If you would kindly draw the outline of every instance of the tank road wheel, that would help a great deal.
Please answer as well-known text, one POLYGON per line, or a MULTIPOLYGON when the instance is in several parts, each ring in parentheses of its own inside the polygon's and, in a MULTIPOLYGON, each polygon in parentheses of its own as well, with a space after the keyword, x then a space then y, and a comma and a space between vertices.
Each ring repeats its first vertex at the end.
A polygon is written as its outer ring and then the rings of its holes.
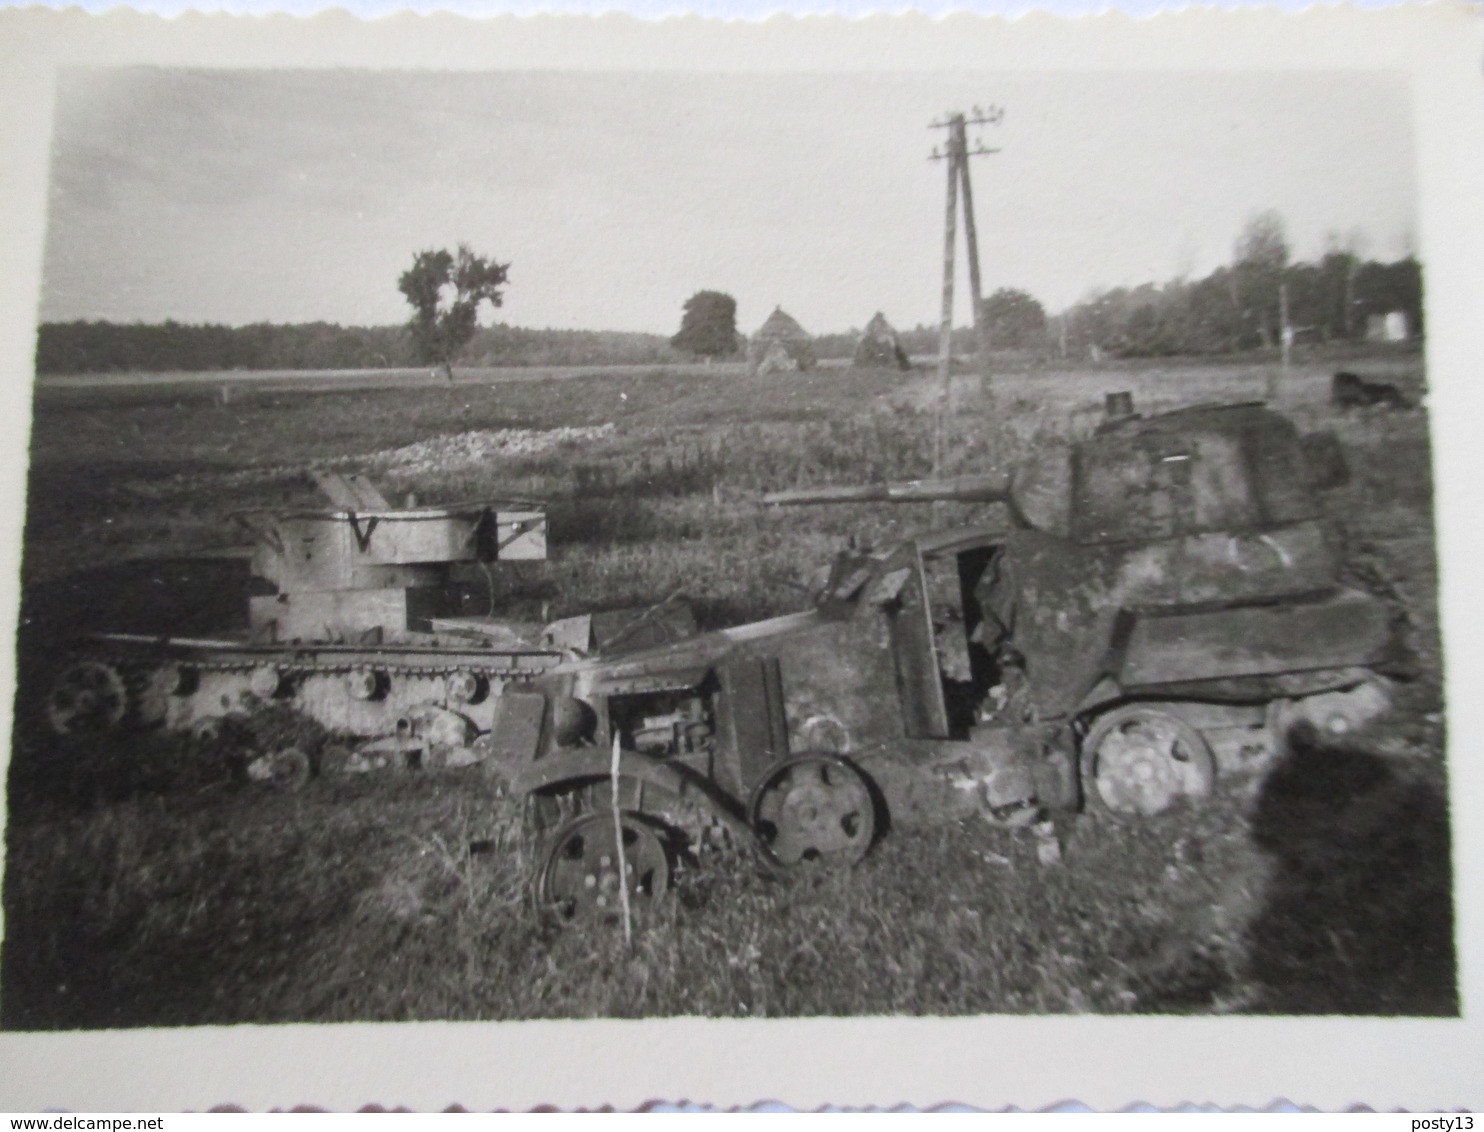
POLYGON ((475 672, 461 671, 450 674, 446 679, 447 699, 454 704, 474 704, 482 701, 488 690, 485 680, 475 672))
POLYGON ((51 726, 58 735, 70 735, 105 731, 120 726, 128 714, 129 696, 124 679, 113 666, 98 661, 81 661, 70 665, 57 676, 47 700, 47 714, 51 726))
MULTIPOLYGON (((616 923, 622 914, 619 857, 613 817, 610 813, 590 813, 568 822, 555 833, 538 875, 537 897, 540 905, 564 921, 594 921, 616 923)), ((623 842, 623 881, 627 886, 631 908, 650 906, 668 890, 670 871, 666 849, 657 831, 641 817, 631 811, 622 811, 620 820, 623 842)))
POLYGON ((294 793, 306 786, 313 774, 312 762, 306 753, 296 747, 286 747, 261 756, 249 762, 247 769, 249 778, 277 792, 294 793))
POLYGON ((863 776, 848 763, 827 755, 809 755, 791 759, 774 768, 755 791, 750 809, 751 825, 768 855, 779 864, 790 865, 811 862, 847 867, 861 861, 872 844, 876 827, 874 797, 863 776))
POLYGON ((346 691, 352 699, 367 702, 381 698, 385 694, 387 681, 382 673, 370 668, 356 668, 345 676, 346 691))
POLYGON ((1082 743, 1082 772, 1084 796, 1089 804, 1118 816, 1147 816, 1165 812, 1183 798, 1199 801, 1210 796, 1215 781, 1215 763, 1211 750, 1198 731, 1170 711, 1159 706, 1132 704, 1115 709, 1097 720, 1082 743))
POLYGON ((287 683, 283 671, 272 665, 260 665, 253 669, 249 678, 249 687, 252 693, 260 699, 266 701, 274 700, 284 693, 287 683))

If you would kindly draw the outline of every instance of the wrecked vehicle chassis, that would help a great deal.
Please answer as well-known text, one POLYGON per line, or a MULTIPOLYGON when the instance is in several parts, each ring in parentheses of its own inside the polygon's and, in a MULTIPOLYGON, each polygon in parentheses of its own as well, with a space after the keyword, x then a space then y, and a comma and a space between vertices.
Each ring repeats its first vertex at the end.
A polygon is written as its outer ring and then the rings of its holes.
POLYGON ((1299 724, 1328 737, 1347 735, 1390 712, 1392 678, 1410 675, 1395 611, 1382 600, 1343 584, 1336 539, 1323 517, 1320 495, 1339 480, 1286 418, 1259 404, 1197 407, 1143 419, 1120 406, 1091 438, 1045 451, 1005 476, 797 490, 766 497, 769 503, 966 501, 1005 505, 1008 521, 941 531, 877 554, 845 552, 819 583, 808 612, 701 636, 663 649, 553 669, 521 691, 523 728, 496 723, 491 751, 518 790, 539 797, 608 778, 619 786, 606 830, 587 822, 557 834, 541 881, 547 901, 576 907, 603 885, 613 820, 631 820, 635 842, 644 842, 643 822, 698 799, 729 824, 748 830, 778 863, 858 860, 882 830, 982 813, 1009 824, 1035 821, 1046 809, 1089 806, 1132 820, 1209 796, 1218 777, 1259 771, 1271 763, 1299 724))
MULTIPOLYGON (((992 564, 1035 560, 1047 551, 1036 532, 963 529, 910 542, 878 556, 841 556, 815 609, 639 652, 560 665, 503 694, 489 739, 492 764, 516 792, 570 821, 551 835, 537 885, 543 902, 574 916, 617 889, 617 830, 646 864, 647 879, 631 877, 631 895, 656 895, 668 881, 658 843, 672 830, 702 843, 718 827, 755 840, 770 860, 781 866, 858 862, 884 830, 941 823, 976 814, 1010 825, 1036 823, 1049 810, 1093 806, 1130 820, 1208 797, 1218 776, 1254 773, 1270 763, 1289 728, 1302 720, 1333 734, 1360 728, 1389 709, 1388 681, 1379 672, 1393 649, 1389 612, 1368 596, 1344 590, 1290 606, 1168 614, 1155 618, 1088 617, 1080 630, 1058 629, 1065 653, 1091 658, 1037 687, 1026 677, 1032 663, 994 658, 974 641, 984 614, 974 598, 992 564), (934 601, 935 574, 957 581, 959 607, 934 601), (1202 664, 1192 642, 1227 641, 1202 664)), ((1047 611, 1046 625, 1065 626, 1087 586, 1066 588, 1069 605, 1047 611)))

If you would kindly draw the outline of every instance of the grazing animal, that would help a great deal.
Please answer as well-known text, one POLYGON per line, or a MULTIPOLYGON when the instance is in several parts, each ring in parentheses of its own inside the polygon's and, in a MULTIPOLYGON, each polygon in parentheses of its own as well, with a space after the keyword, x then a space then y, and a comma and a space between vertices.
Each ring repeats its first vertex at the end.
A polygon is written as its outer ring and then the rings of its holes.
POLYGON ((1331 404, 1338 409, 1366 408, 1377 406, 1402 410, 1408 406, 1406 401, 1396 386, 1388 382, 1368 381, 1356 374, 1348 372, 1339 372, 1333 376, 1331 391, 1331 404))

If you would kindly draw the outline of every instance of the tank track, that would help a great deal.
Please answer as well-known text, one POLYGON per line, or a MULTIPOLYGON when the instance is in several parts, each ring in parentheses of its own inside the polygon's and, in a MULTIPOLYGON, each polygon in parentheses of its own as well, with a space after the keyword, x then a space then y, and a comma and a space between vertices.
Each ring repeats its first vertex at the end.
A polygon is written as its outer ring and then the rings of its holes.
POLYGON ((507 687, 523 685, 569 658, 557 650, 519 650, 423 644, 364 645, 320 644, 260 645, 234 641, 152 637, 128 634, 98 634, 75 642, 59 675, 76 666, 102 665, 116 673, 127 693, 128 705, 119 726, 161 726, 168 731, 187 731, 209 720, 260 706, 275 705, 295 709, 330 732, 367 739, 398 733, 410 714, 430 706, 460 713, 479 731, 490 730, 497 702, 507 687), (461 697, 453 677, 470 677, 461 697))

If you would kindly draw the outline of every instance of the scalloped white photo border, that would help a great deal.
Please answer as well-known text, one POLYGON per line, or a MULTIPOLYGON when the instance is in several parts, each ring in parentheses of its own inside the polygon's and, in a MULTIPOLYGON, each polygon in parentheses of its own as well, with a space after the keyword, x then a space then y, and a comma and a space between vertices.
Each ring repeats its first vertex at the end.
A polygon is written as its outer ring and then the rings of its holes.
MULTIPOLYGON (((0 1034, 0 1110, 177 1111, 234 1103, 254 1111, 303 1103, 347 1111, 372 1102, 433 1112, 455 1103, 473 1110, 695 1102, 727 1107, 774 1099, 799 1108, 910 1104, 1035 1109, 1074 1099, 1097 1110, 1189 1103, 1264 1107, 1279 1098, 1322 1109, 1484 1107, 1484 997, 1484 752, 1483 589, 1476 584, 1484 490, 1475 428, 1484 416, 1484 25, 1476 8, 1443 3, 1379 9, 1189 10, 1139 20, 1119 13, 1068 19, 1035 12, 1013 21, 976 15, 790 19, 726 23, 693 17, 645 22, 633 18, 392 16, 365 21, 340 10, 309 19, 0 9, 0 414, 10 431, 0 453, 0 574, 18 577, 34 335, 37 318, 54 73, 63 64, 483 69, 848 71, 869 69, 1023 71, 1396 69, 1410 74, 1416 95, 1418 243, 1427 274, 1429 376, 1449 719, 1456 914, 1463 1017, 1456 1020, 1042 1017, 613 1021, 256 1026, 51 1034, 0 1034)), ((0 657, 0 727, 8 733, 15 660, 0 657)), ((13 582, 0 589, 0 623, 15 624, 18 596, 13 582)), ((673 9, 632 3, 644 15, 673 9)))

